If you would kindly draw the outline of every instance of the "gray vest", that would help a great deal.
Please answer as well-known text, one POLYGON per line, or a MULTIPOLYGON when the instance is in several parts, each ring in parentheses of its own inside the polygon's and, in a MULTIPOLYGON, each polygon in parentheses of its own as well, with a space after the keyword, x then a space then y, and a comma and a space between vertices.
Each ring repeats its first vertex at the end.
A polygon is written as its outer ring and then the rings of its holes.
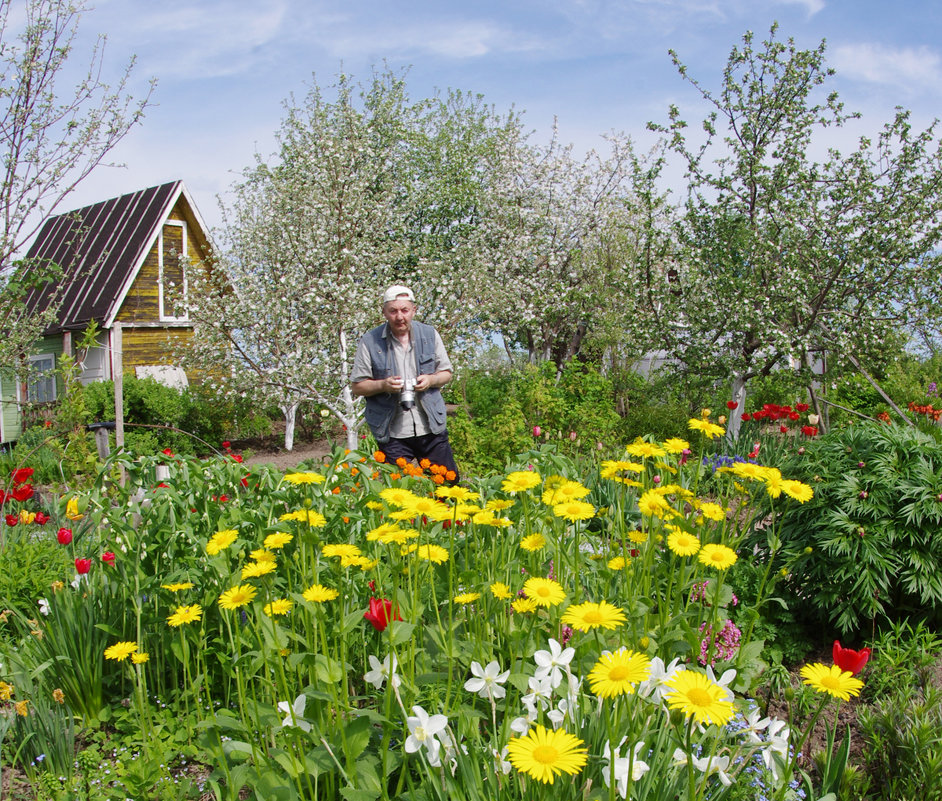
MULTIPOLYGON (((396 413, 399 401, 399 393, 380 393, 366 398, 365 419, 378 443, 385 443, 390 439, 389 432, 390 425, 396 413)), ((367 332, 364 337, 370 352, 373 379, 380 380, 396 375, 395 358, 389 338, 382 335, 387 326, 383 323, 367 332)), ((436 373, 435 344, 435 328, 413 320, 411 336, 416 363, 416 375, 436 373)), ((436 435, 446 429, 446 414, 444 400, 438 387, 417 393, 416 397, 427 417, 430 431, 436 435)))

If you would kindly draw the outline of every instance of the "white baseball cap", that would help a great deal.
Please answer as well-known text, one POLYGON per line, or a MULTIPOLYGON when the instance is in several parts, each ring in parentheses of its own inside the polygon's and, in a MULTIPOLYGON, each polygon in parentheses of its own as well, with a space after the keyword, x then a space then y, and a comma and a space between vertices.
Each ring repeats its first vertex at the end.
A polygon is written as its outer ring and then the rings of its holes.
POLYGON ((409 287, 402 285, 393 285, 386 290, 383 296, 383 304, 396 300, 403 297, 411 302, 415 303, 415 299, 412 291, 409 287))

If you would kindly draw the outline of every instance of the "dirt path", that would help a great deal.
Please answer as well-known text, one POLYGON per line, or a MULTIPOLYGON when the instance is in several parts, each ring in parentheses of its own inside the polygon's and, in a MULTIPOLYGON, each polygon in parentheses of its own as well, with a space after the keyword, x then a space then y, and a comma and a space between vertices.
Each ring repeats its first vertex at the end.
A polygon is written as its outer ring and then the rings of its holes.
POLYGON ((233 443, 233 450, 237 452, 248 449, 252 451, 251 455, 245 458, 244 463, 251 465, 271 465, 279 470, 286 471, 294 470, 303 462, 320 460, 331 452, 331 446, 327 439, 315 442, 307 442, 297 443, 292 451, 287 451, 272 444, 252 442, 242 443, 233 443))

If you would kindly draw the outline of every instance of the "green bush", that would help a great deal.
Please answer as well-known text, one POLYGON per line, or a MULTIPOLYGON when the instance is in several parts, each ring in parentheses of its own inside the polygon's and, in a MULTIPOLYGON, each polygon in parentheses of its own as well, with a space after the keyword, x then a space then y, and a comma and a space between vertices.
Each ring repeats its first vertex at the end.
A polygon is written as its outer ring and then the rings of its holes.
POLYGON ((72 551, 57 544, 52 524, 47 524, 48 530, 38 537, 22 537, 17 534, 19 527, 7 529, 0 551, 0 609, 15 608, 29 611, 34 617, 39 613, 36 605, 39 598, 50 596, 53 581, 71 578, 72 572, 72 551))
POLYGON ((811 441, 802 449, 785 455, 781 468, 782 474, 808 483, 814 490, 814 499, 804 504, 787 504, 779 521, 784 546, 779 556, 782 565, 789 564, 790 577, 782 586, 790 588, 792 604, 799 604, 845 633, 860 630, 878 618, 899 619, 908 616, 938 616, 942 594, 942 444, 913 428, 879 423, 859 423, 811 441))

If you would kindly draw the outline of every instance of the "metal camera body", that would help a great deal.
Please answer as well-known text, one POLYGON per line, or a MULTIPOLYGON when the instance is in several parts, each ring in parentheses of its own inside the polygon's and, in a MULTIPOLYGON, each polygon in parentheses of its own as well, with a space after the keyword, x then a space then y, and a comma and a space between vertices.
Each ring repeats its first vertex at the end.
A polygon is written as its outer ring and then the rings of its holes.
POLYGON ((405 410, 411 410, 415 405, 415 379, 405 379, 400 394, 400 406, 405 410))

